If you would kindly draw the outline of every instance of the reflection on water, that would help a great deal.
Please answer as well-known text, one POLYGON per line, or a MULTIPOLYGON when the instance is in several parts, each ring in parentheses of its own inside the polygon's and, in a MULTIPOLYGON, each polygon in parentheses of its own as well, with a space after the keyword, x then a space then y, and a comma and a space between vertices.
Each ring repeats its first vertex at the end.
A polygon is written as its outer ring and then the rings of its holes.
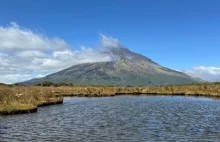
POLYGON ((64 104, 40 108, 37 113, 4 117, 0 117, 0 141, 129 141, 133 142, 148 141, 179 141, 220 141, 220 101, 205 98, 183 97, 161 96, 146 96, 142 97, 132 96, 120 96, 118 97, 92 98, 65 98, 64 104))

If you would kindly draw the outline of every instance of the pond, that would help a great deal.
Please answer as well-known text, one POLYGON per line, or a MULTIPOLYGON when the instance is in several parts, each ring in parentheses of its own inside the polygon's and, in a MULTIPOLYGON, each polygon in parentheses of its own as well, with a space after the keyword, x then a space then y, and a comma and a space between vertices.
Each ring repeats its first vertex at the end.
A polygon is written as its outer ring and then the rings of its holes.
POLYGON ((118 96, 116 97, 90 98, 64 98, 64 105, 57 105, 39 108, 37 113, 0 117, 0 141, 87 141, 102 141, 106 142, 111 141, 132 141, 130 142, 152 141, 220 141, 220 101, 207 98, 186 97, 174 96, 118 96))

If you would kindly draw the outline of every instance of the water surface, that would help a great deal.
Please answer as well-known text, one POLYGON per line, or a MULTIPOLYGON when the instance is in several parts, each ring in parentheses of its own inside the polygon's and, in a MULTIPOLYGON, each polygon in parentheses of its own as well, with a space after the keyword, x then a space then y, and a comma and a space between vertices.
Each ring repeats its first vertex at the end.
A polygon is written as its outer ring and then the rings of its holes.
POLYGON ((116 97, 90 98, 65 98, 63 105, 58 105, 40 108, 37 113, 4 117, 0 117, 0 141, 81 141, 102 141, 106 142, 111 141, 128 141, 132 142, 151 141, 220 141, 220 101, 205 98, 185 97, 159 96, 120 96, 116 97))

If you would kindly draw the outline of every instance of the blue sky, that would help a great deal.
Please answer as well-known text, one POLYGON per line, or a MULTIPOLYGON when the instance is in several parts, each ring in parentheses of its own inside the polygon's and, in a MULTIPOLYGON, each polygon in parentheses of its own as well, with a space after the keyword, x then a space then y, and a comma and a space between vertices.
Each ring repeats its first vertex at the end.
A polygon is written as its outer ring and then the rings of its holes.
MULTIPOLYGON (((210 72, 210 66, 219 72, 219 76, 220 58, 220 1, 216 0, 128 0, 43 0, 38 0, 34 1, 28 0, 2 0, 0 3, 0 26, 7 27, 12 21, 24 28, 28 29, 36 33, 42 34, 49 38, 58 37, 66 42, 72 50, 77 49, 82 45, 89 47, 96 47, 100 39, 99 33, 106 34, 118 39, 122 44, 131 50, 142 54, 148 57, 162 65, 177 70, 185 70, 189 72, 198 67, 203 67, 210 72)), ((1 52, 5 54, 4 47, 1 52)))

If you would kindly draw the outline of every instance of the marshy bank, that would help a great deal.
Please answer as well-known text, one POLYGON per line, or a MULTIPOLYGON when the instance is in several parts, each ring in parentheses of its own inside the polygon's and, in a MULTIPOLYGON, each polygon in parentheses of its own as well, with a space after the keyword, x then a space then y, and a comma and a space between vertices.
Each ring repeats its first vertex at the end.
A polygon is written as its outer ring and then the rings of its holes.
POLYGON ((56 87, 56 91, 53 92, 55 92, 57 96, 65 96, 92 97, 96 97, 111 96, 126 95, 124 94, 135 95, 167 95, 194 96, 215 97, 217 98, 220 97, 220 84, 218 83, 214 83, 210 84, 206 84, 188 85, 182 85, 162 86, 154 86, 134 87, 117 87, 97 86, 75 86, 69 87, 71 86, 66 86, 56 87))
POLYGON ((45 87, 27 86, 9 86, 4 85, 0 86, 0 115, 6 115, 19 114, 28 113, 37 112, 37 108, 39 107, 56 104, 62 104, 63 102, 63 97, 57 97, 53 92, 53 88, 49 87, 45 87))
POLYGON ((67 96, 76 97, 106 97, 124 95, 164 95, 171 96, 169 95, 178 96, 199 96, 216 98, 220 98, 220 84, 216 83, 211 84, 189 85, 162 86, 152 87, 120 87, 98 86, 64 86, 56 87, 52 86, 48 87, 36 86, 14 86, 0 85, 0 115, 15 114, 36 112, 38 107, 56 104, 63 104, 63 97, 67 96))

